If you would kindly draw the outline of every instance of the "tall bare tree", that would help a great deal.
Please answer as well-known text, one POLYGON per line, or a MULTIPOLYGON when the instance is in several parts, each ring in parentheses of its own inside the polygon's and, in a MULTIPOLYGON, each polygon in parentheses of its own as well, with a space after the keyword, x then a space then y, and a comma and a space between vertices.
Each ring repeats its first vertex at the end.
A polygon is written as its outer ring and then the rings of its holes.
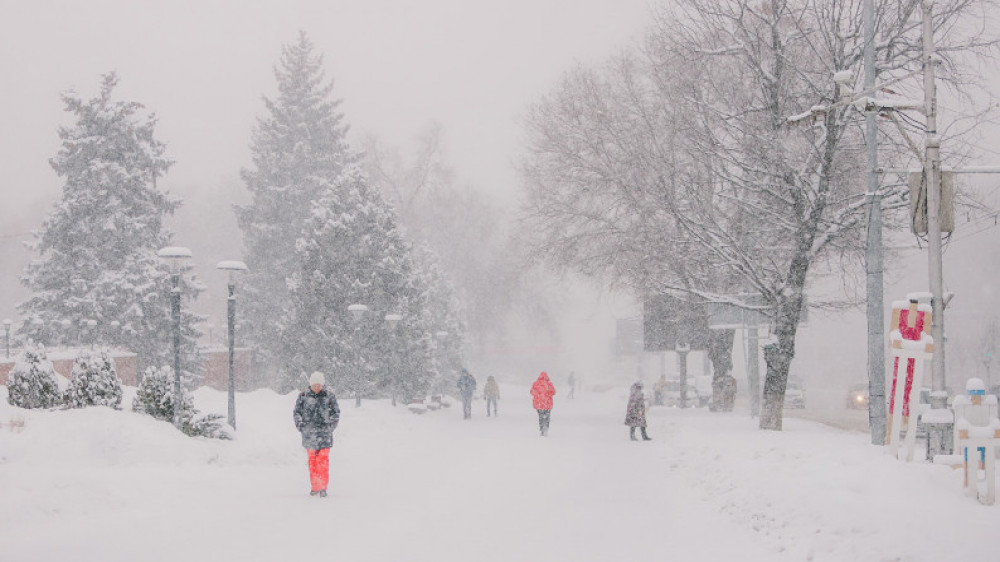
MULTIPOLYGON (((861 140, 857 117, 832 75, 841 70, 858 71, 862 55, 861 0, 818 2, 802 0, 740 0, 721 4, 710 0, 684 0, 660 11, 640 53, 618 57, 601 72, 578 70, 533 110, 528 121, 530 155, 525 166, 532 218, 545 226, 539 239, 553 257, 580 270, 605 272, 648 290, 673 291, 758 309, 771 318, 776 342, 764 348, 767 365, 760 425, 764 429, 781 430, 783 400, 789 366, 795 354, 795 336, 809 281, 824 270, 843 273, 841 262, 860 264, 864 218, 863 162, 858 159, 861 140), (788 126, 792 116, 798 116, 811 126, 788 126), (754 302, 733 298, 735 293, 755 294, 754 302)), ((881 3, 877 47, 883 78, 902 77, 919 69, 919 21, 913 21, 915 1, 881 3)), ((945 54, 988 45, 975 28, 970 36, 957 33, 959 21, 982 3, 971 1, 942 2, 935 19, 945 54)), ((899 185, 882 186, 884 206, 891 209, 906 205, 899 185)), ((961 61, 950 59, 955 78, 961 61)))

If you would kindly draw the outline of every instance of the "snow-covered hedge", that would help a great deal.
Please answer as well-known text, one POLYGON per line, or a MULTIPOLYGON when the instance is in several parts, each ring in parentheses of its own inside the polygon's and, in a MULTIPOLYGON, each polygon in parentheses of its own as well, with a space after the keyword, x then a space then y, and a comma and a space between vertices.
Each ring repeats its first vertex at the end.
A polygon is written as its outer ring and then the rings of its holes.
POLYGON ((43 346, 31 346, 24 350, 21 360, 17 362, 9 375, 8 382, 8 402, 12 405, 23 408, 50 408, 61 405, 62 399, 54 369, 52 364, 48 359, 43 346))
POLYGON ((66 406, 73 408, 80 408, 90 406, 107 406, 118 409, 122 399, 122 385, 115 368, 110 354, 106 348, 96 352, 84 351, 76 358, 70 380, 70 385, 65 396, 66 406))
MULTIPOLYGON (((165 366, 158 369, 149 368, 144 372, 132 407, 134 411, 146 414, 160 420, 172 422, 174 414, 173 371, 165 366)), ((182 393, 180 417, 181 417, 181 431, 188 435, 222 439, 230 439, 231 437, 224 424, 222 415, 216 414, 201 414, 194 406, 190 395, 182 393)))

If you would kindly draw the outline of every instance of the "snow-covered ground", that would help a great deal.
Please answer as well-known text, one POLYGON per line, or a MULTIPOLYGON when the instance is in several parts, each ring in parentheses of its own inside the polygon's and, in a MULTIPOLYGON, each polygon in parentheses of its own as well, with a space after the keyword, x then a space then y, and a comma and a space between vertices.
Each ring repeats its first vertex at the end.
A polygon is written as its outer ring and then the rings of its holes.
MULTIPOLYGON (((862 561, 1000 560, 1000 505, 987 507, 961 495, 961 473, 943 466, 898 462, 870 444, 868 435, 786 417, 783 432, 762 432, 746 413, 711 414, 704 410, 651 409, 650 442, 630 442, 624 422, 625 387, 601 393, 580 392, 573 401, 557 395, 549 438, 539 437, 526 386, 502 386, 501 416, 487 419, 482 401, 476 401, 473 420, 463 421, 459 406, 419 416, 381 402, 342 401, 343 417, 331 455, 330 498, 309 497, 305 457, 290 417, 295 396, 262 391, 238 395, 238 440, 229 442, 187 438, 167 424, 125 410, 25 411, 8 406, 4 387, 0 394, 0 561, 261 561, 330 559, 359 561, 615 561, 619 560, 862 561)), ((204 411, 225 413, 225 393, 200 390, 195 404, 204 411)))

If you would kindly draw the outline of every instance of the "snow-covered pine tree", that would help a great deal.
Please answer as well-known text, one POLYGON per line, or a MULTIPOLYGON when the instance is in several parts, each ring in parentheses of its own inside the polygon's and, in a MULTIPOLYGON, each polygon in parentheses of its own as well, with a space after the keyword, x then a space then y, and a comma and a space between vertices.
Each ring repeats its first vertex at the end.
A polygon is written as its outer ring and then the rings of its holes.
POLYGON ((288 351, 285 385, 295 386, 301 374, 317 370, 333 375, 331 384, 338 392, 351 396, 357 394, 388 396, 398 384, 400 400, 423 395, 434 376, 431 316, 428 312, 428 291, 413 265, 412 250, 397 228, 395 215, 357 165, 351 165, 325 189, 313 205, 295 254, 298 262, 289 284, 292 319, 281 342, 288 351), (370 311, 357 327, 347 308, 354 303, 366 304, 370 311), (392 334, 387 331, 385 314, 401 314, 402 319, 392 334))
POLYGON ((144 371, 134 399, 132 407, 133 411, 147 414, 159 420, 172 421, 173 417, 173 372, 171 368, 164 366, 159 368, 149 367, 144 371))
POLYGON ((23 408, 51 408, 62 404, 62 396, 52 363, 48 360, 43 346, 29 345, 24 351, 20 361, 16 362, 8 377, 8 402, 12 405, 23 408))
MULTIPOLYGON (((163 219, 181 204, 156 186, 157 178, 165 174, 173 162, 164 157, 165 145, 155 138, 156 117, 141 115, 142 104, 112 99, 117 77, 113 72, 102 77, 100 95, 86 101, 72 91, 61 96, 68 110, 76 119, 75 125, 58 129, 62 147, 49 164, 64 181, 62 198, 54 207, 37 234, 32 248, 41 256, 29 265, 22 280, 33 295, 18 306, 26 320, 19 332, 49 343, 80 340, 59 327, 64 320, 71 326, 84 326, 89 319, 98 323, 89 337, 94 341, 111 343, 137 353, 140 367, 169 362, 172 325, 169 303, 170 279, 166 268, 155 255, 160 248, 170 245, 171 233, 163 227, 163 219), (31 319, 43 320, 42 328, 29 323, 31 319)), ((198 316, 182 311, 182 331, 187 370, 198 370, 194 363, 198 316)), ((182 294, 191 299, 203 289, 192 275, 184 275, 182 294)))
POLYGON ((426 325, 433 329, 434 365, 435 373, 430 383, 429 391, 440 394, 454 391, 459 372, 463 364, 463 345, 465 340, 466 324, 462 321, 463 310, 453 285, 438 265, 439 257, 425 245, 416 251, 417 261, 420 265, 421 286, 426 287, 427 302, 426 315, 426 325))
POLYGON ((254 167, 242 170, 242 177, 253 199, 247 206, 237 208, 237 216, 243 235, 248 273, 242 285, 241 312, 246 340, 255 348, 255 368, 274 374, 279 364, 287 364, 289 357, 282 346, 289 325, 287 277, 295 270, 295 242, 324 183, 337 177, 345 165, 354 160, 345 139, 347 128, 338 109, 340 101, 331 99, 333 83, 326 80, 322 67, 322 55, 313 53, 314 46, 303 32, 296 43, 284 46, 279 64, 274 69, 279 92, 276 99, 264 98, 267 114, 259 119, 253 133, 251 152, 254 167))
POLYGON ((98 351, 87 350, 80 353, 75 360, 70 380, 70 384, 65 395, 65 404, 72 408, 81 408, 91 406, 107 406, 118 409, 122 399, 122 386, 109 351, 105 348, 98 351))

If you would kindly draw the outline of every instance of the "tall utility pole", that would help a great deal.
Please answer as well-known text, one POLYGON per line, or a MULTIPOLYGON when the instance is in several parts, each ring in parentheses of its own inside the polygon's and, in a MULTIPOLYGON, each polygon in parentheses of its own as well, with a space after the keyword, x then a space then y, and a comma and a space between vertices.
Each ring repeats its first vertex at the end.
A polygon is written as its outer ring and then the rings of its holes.
POLYGON ((751 398, 751 416, 756 417, 760 415, 760 400, 761 396, 759 362, 759 349, 760 351, 758 325, 748 325, 746 330, 747 344, 747 368, 748 388, 751 398))
MULTIPOLYGON (((877 141, 877 108, 874 103, 868 103, 865 110, 865 137, 868 164, 867 205, 866 276, 867 298, 869 400, 869 417, 872 445, 884 445, 886 434, 885 372, 885 341, 881 196, 879 192, 877 141)), ((864 31, 865 35, 863 88, 865 92, 873 92, 875 85, 874 25, 874 0, 865 0, 863 8, 864 31)))
MULTIPOLYGON (((943 292, 943 264, 940 215, 941 201, 940 143, 936 128, 936 95, 935 72, 936 57, 933 33, 933 0, 923 0, 923 35, 924 109, 926 120, 924 179, 927 196, 927 221, 929 281, 932 297, 932 333, 934 348, 932 359, 932 383, 931 410, 946 410, 945 373, 944 309, 943 292)), ((944 417, 932 413, 926 420, 936 422, 928 424, 928 459, 937 454, 951 453, 946 448, 946 433, 952 430, 949 423, 939 423, 944 417)))

